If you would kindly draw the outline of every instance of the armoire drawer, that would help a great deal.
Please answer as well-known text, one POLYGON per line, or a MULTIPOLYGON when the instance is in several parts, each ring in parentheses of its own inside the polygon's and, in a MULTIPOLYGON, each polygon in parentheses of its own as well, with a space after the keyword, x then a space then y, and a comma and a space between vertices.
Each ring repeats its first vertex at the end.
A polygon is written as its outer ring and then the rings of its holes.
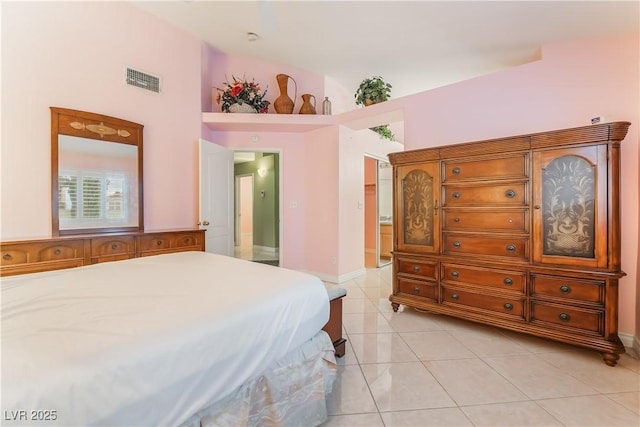
POLYGON ((600 335, 604 335, 604 311, 598 310, 582 309, 565 305, 557 304, 553 304, 536 301, 532 301, 531 306, 531 310, 530 323, 535 324, 543 323, 552 324, 578 331, 593 333, 600 335))
POLYGON ((443 162, 443 182, 454 181, 485 179, 508 178, 526 178, 526 168, 527 154, 520 154, 516 156, 496 159, 486 159, 471 161, 447 161, 443 162))
POLYGON ((532 275, 532 296, 541 298, 548 297, 581 302, 586 302, 602 304, 604 303, 605 286, 604 282, 549 276, 532 275))
POLYGON ((484 255, 502 257, 506 257, 523 260, 529 259, 529 242, 527 237, 514 236, 512 237, 501 237, 478 235, 467 235, 451 233, 444 233, 443 249, 443 253, 451 255, 455 254, 484 255))
POLYGON ((442 211, 444 230, 453 231, 460 231, 475 230, 520 233, 527 233, 529 229, 529 213, 528 209, 507 210, 466 210, 446 209, 442 211))
POLYGON ((108 237, 91 238, 91 253, 92 263, 111 261, 133 258, 135 255, 135 236, 118 236, 108 237))
POLYGON ((482 205, 487 206, 495 205, 508 206, 526 206, 528 199, 526 192, 527 185, 523 182, 512 182, 514 183, 461 185, 443 185, 443 198, 445 207, 456 206, 478 206, 482 205))
POLYGON ((398 289, 399 293, 427 299, 437 302, 438 298, 438 288, 437 283, 433 282, 416 280, 398 277, 397 281, 398 283, 398 289))
POLYGON ((524 294, 526 281, 526 272, 500 270, 452 264, 442 264, 442 274, 441 279, 443 283, 452 282, 458 282, 492 288, 502 291, 509 291, 524 294))
POLYGON ((516 317, 520 319, 524 320, 524 298, 516 298, 507 296, 503 296, 491 294, 485 294, 467 291, 462 289, 442 286, 442 305, 456 305, 486 310, 502 314, 516 317))
POLYGON ((397 266, 397 273, 400 274, 415 276, 419 276, 421 278, 436 280, 437 262, 432 262, 412 259, 410 258, 405 258, 398 256, 396 260, 397 266))

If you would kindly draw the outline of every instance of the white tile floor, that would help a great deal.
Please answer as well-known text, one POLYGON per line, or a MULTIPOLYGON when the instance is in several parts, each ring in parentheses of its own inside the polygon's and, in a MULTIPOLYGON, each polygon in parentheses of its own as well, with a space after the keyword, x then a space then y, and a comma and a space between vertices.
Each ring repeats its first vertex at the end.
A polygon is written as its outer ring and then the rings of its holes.
POLYGON ((257 248, 253 246, 253 242, 251 238, 246 237, 241 240, 241 244, 234 247, 234 257, 246 260, 253 261, 275 261, 279 260, 279 253, 276 251, 264 251, 257 248))
POLYGON ((640 360, 624 353, 616 367, 608 367, 596 352, 438 315, 407 309, 396 314, 392 311, 388 298, 391 291, 391 266, 379 269, 370 269, 366 275, 342 284, 348 290, 343 302, 343 322, 347 347, 345 356, 339 359, 339 373, 328 401, 329 420, 322 426, 627 426, 640 426, 640 360))

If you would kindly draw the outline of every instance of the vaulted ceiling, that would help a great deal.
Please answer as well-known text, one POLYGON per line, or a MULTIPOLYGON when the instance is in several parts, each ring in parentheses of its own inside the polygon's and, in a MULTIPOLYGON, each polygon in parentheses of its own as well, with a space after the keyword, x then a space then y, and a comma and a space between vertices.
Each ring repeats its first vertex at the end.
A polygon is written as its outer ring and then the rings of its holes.
POLYGON ((404 96, 525 63, 539 58, 541 45, 551 42, 604 37, 639 32, 640 9, 638 1, 327 1, 181 1, 133 1, 135 5, 187 31, 220 51, 279 63, 329 76, 345 87, 355 90, 364 78, 379 75, 393 85, 392 97, 404 96), (247 33, 256 33, 257 39, 250 42, 247 33))

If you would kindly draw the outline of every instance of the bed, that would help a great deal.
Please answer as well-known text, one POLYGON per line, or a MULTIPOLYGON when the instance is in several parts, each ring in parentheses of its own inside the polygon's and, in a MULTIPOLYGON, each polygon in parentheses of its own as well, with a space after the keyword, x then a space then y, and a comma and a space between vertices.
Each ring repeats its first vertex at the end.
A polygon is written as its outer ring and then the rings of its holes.
POLYGON ((2 278, 2 401, 3 425, 309 425, 320 425, 326 418, 325 395, 330 392, 336 372, 334 348, 330 338, 321 330, 329 318, 329 302, 325 287, 319 279, 308 274, 203 252, 179 252, 62 270, 2 278))

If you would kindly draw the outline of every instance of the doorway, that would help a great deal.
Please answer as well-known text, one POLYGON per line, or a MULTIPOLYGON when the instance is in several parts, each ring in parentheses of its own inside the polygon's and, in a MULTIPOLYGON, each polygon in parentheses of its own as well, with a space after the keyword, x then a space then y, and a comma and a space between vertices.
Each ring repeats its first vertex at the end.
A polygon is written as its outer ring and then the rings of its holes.
POLYGON ((235 175, 235 218, 234 223, 235 227, 234 242, 236 257, 244 259, 253 259, 253 242, 253 175, 235 175))
POLYGON ((234 206, 235 210, 234 219, 234 257, 274 265, 280 265, 281 250, 280 246, 281 234, 280 219, 281 215, 280 198, 280 152, 274 152, 234 151, 234 206))
POLYGON ((364 160, 364 178, 365 186, 364 190, 365 232, 365 268, 375 268, 385 266, 391 262, 391 254, 393 238, 392 233, 392 181, 391 166, 387 161, 365 155, 364 160))

